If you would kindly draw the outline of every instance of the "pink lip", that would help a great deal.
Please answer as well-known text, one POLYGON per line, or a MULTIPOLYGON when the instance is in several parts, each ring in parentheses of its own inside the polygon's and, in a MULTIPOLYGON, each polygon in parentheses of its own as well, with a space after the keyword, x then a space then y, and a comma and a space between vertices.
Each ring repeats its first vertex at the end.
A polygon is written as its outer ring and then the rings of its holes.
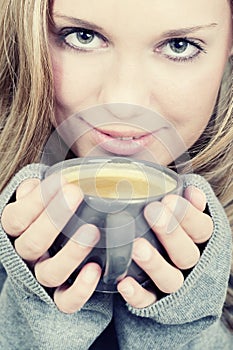
POLYGON ((134 132, 129 130, 129 131, 122 132, 113 130, 101 130, 96 128, 92 128, 92 134, 94 139, 98 146, 104 150, 114 154, 119 155, 130 156, 140 152, 146 148, 153 140, 153 133, 144 133, 136 131, 134 132))

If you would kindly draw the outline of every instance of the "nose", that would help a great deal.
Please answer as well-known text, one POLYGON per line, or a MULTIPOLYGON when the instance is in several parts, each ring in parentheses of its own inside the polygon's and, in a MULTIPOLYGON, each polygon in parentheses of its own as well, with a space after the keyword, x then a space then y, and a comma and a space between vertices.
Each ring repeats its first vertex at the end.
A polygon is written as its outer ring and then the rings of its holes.
POLYGON ((145 77, 141 63, 134 61, 133 58, 127 60, 119 59, 106 70, 106 73, 99 96, 101 104, 105 104, 105 107, 118 119, 129 118, 132 116, 136 116, 141 113, 141 107, 150 107, 150 98, 151 94, 148 81, 145 77))

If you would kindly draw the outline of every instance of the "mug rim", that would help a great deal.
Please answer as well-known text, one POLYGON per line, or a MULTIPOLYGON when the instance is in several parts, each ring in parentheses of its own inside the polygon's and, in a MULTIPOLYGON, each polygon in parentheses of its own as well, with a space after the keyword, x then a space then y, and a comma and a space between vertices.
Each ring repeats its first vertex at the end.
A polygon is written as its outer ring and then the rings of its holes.
MULTIPOLYGON (((176 194, 182 193, 183 185, 183 181, 181 177, 178 173, 171 169, 157 163, 145 160, 126 158, 128 157, 113 156, 115 157, 107 156, 98 156, 94 157, 79 157, 61 161, 48 167, 44 173, 44 178, 48 177, 56 172, 61 172, 66 169, 84 164, 92 164, 109 163, 134 164, 141 164, 148 167, 152 168, 156 170, 164 172, 168 176, 169 176, 176 181, 176 186, 171 190, 161 194, 149 196, 142 197, 128 198, 113 198, 105 197, 101 196, 102 199, 107 202, 111 201, 118 200, 122 202, 129 202, 129 198, 131 202, 139 202, 144 201, 149 198, 151 201, 160 199, 167 195, 175 193, 176 194)), ((84 193, 84 197, 93 200, 100 197, 99 196, 84 193)))

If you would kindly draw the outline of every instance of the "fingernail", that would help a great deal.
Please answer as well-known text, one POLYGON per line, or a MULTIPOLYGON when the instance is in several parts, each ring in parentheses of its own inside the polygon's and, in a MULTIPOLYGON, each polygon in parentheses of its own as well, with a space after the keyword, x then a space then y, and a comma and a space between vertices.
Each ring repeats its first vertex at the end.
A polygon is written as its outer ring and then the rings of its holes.
POLYGON ((75 234, 73 235, 72 240, 80 244, 85 246, 89 246, 93 247, 98 241, 100 237, 100 234, 98 228, 95 226, 90 224, 86 224, 82 226, 81 226, 75 234))
POLYGON ((147 244, 138 242, 136 247, 133 250, 133 258, 140 261, 148 261, 150 259, 151 255, 151 250, 149 246, 147 244))
POLYGON ((199 210, 204 210, 206 205, 206 196, 204 192, 200 189, 192 185, 188 187, 187 187, 185 191, 185 197, 192 202, 194 200, 195 203, 198 203, 201 209, 199 210))
POLYGON ((82 276, 85 281, 85 282, 89 283, 93 283, 96 282, 96 281, 99 277, 99 269, 98 269, 95 267, 91 266, 87 266, 84 271, 83 276, 82 276))
POLYGON ((204 192, 198 188, 195 188, 195 194, 194 194, 196 198, 196 201, 199 202, 203 209, 204 211, 206 204, 206 196, 204 192))

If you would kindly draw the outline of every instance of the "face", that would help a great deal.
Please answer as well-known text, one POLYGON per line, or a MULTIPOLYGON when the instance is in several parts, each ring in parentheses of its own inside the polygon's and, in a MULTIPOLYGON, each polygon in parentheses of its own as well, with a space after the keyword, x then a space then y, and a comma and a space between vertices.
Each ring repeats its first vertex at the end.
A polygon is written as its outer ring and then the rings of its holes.
POLYGON ((197 140, 207 125, 215 105, 224 69, 230 53, 232 42, 231 11, 227 0, 109 0, 54 0, 52 10, 53 25, 50 30, 50 51, 53 69, 56 105, 56 125, 70 125, 63 134, 68 138, 74 152, 79 156, 111 154, 121 155, 144 159, 152 158, 166 166, 197 140))

